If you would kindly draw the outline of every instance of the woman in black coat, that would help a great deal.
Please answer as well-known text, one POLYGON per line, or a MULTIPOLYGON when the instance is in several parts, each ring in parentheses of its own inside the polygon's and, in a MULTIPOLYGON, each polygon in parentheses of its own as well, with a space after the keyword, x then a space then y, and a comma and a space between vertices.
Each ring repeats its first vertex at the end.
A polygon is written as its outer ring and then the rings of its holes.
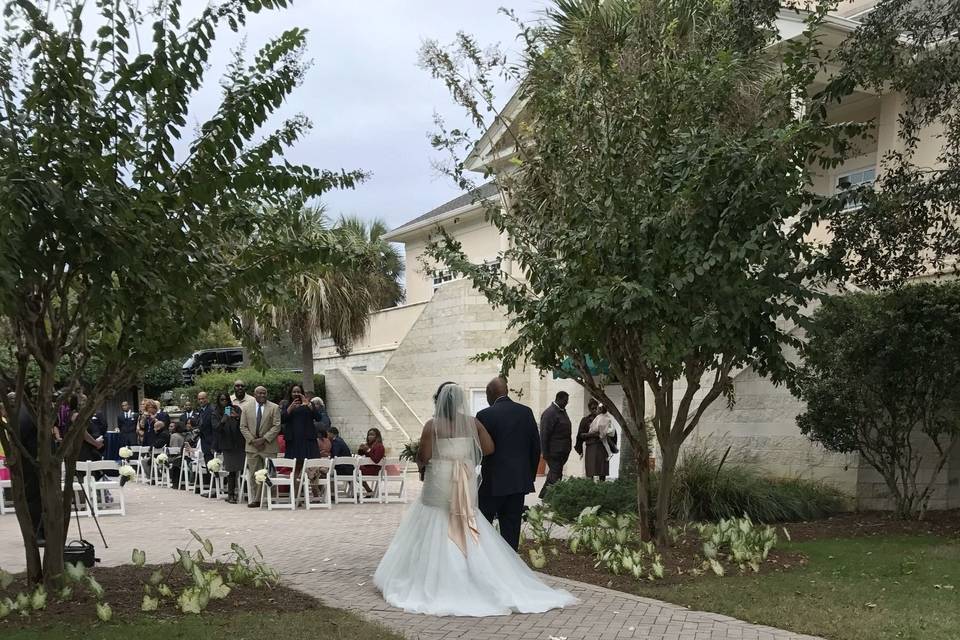
POLYGON ((218 441, 218 447, 223 459, 223 470, 228 473, 227 480, 228 503, 237 503, 237 488, 238 474, 243 470, 245 458, 245 441, 239 427, 241 410, 239 406, 231 404, 229 396, 225 393, 220 393, 212 410, 210 420, 218 441))
POLYGON ((307 400, 300 385, 295 384, 290 387, 286 399, 280 404, 281 420, 285 444, 285 457, 296 459, 296 467, 294 471, 294 495, 297 495, 303 459, 321 458, 318 439, 319 433, 315 422, 320 419, 318 413, 307 400))

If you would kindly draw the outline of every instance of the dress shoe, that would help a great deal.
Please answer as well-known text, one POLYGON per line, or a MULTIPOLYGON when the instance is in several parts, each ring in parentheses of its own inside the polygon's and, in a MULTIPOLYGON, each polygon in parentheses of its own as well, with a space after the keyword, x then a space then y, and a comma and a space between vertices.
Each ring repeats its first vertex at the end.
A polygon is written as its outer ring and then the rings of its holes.
POLYGON ((262 505, 258 502, 256 503, 248 503, 247 506, 249 508, 260 508, 261 506, 262 505))

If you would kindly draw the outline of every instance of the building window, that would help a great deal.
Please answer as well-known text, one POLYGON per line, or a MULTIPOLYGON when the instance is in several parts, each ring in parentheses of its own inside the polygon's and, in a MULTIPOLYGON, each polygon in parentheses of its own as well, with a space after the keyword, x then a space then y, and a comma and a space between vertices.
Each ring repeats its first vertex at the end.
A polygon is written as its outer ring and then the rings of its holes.
POLYGON ((436 289, 443 284, 451 281, 455 279, 453 274, 451 270, 447 269, 435 271, 433 278, 433 288, 436 289))
POLYGON ((499 274, 501 270, 501 259, 500 257, 491 260, 487 260, 482 263, 482 268, 486 270, 493 275, 499 274))
MULTIPOLYGON (((847 173, 838 176, 836 187, 837 193, 841 193, 846 191, 857 190, 872 185, 876 177, 876 171, 875 167, 870 167, 847 173)), ((860 206, 860 199, 854 195, 848 198, 844 205, 844 209, 848 210, 856 208, 860 206)))
MULTIPOLYGON (((449 269, 436 270, 432 278, 433 288, 435 290, 445 283, 455 280, 462 279, 458 276, 455 276, 449 269)), ((484 261, 478 265, 485 270, 495 275, 501 272, 501 260, 499 257, 494 259, 484 261)))

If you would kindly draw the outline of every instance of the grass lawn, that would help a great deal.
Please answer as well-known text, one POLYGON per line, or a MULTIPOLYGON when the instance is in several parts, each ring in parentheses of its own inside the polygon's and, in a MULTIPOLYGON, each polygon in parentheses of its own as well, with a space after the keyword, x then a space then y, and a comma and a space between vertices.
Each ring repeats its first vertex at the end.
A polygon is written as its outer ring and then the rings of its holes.
POLYGON ((825 539, 783 544, 786 550, 804 553, 809 559, 807 566, 756 576, 710 577, 691 582, 668 585, 642 584, 635 588, 636 594, 735 617, 743 620, 837 640, 955 640, 960 637, 960 540, 934 536, 897 535, 850 539, 825 539))
POLYGON ((259 640, 272 637, 296 640, 401 640, 401 636, 392 633, 379 626, 368 623, 349 613, 324 607, 300 613, 207 613, 168 619, 146 618, 134 622, 87 625, 57 625, 45 628, 38 627, 16 630, 3 630, 0 634, 6 640, 70 640, 74 639, 93 640, 193 640, 199 638, 206 640, 259 640))

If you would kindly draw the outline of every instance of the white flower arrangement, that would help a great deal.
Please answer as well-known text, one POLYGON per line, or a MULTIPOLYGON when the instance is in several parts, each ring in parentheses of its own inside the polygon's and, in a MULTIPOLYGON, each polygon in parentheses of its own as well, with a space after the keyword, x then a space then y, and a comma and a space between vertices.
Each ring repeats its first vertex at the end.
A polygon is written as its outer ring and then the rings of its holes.
POLYGON ((266 480, 268 475, 266 469, 259 469, 254 473, 254 477, 255 481, 259 484, 263 484, 266 480))
POLYGON ((222 466, 222 461, 218 458, 212 458, 207 462, 206 466, 209 471, 213 473, 220 473, 222 466))
POLYGON ((124 446, 119 449, 119 457, 126 460, 133 456, 133 452, 130 447, 124 446))
POLYGON ((168 461, 168 456, 164 453, 159 453, 155 458, 155 462, 159 465, 165 465, 168 461))
POLYGON ((120 467, 119 472, 120 476, 131 480, 135 478, 137 474, 135 469, 131 466, 126 464, 120 467))

